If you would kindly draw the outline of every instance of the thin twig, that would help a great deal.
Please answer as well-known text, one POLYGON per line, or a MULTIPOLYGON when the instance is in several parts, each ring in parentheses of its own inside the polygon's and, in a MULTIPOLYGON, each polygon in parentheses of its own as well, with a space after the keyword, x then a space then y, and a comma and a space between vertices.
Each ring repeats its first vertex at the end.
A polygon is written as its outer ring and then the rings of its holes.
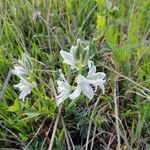
POLYGON ((112 134, 109 139, 109 141, 106 148, 104 149, 106 150, 110 150, 110 146, 113 142, 115 138, 115 135, 112 134))
POLYGON ((2 100, 4 93, 7 87, 9 81, 12 74, 12 69, 10 69, 4 82, 4 84, 1 92, 0 93, 0 102, 2 100))
POLYGON ((34 59, 36 58, 31 57, 32 60, 44 66, 45 67, 47 66, 42 62, 38 60, 34 59))
POLYGON ((52 127, 54 121, 53 120, 49 127, 47 133, 46 131, 46 135, 43 142, 41 147, 40 150, 43 150, 44 145, 48 137, 50 131, 52 127))
POLYGON ((4 139, 0 138, 0 144, 2 140, 3 141, 10 143, 13 143, 19 145, 23 145, 21 143, 7 139, 4 139))
POLYGON ((54 144, 54 140, 57 128, 59 120, 61 113, 61 107, 60 105, 57 117, 55 121, 54 127, 51 139, 48 150, 52 150, 53 144, 54 144))
POLYGON ((37 131, 34 135, 30 141, 26 146, 24 149, 25 150, 27 150, 29 146, 33 141, 36 137, 43 126, 45 122, 46 118, 45 118, 40 126, 37 131))
POLYGON ((70 139, 71 144, 72 146, 72 150, 75 150, 74 143, 73 142, 70 134, 69 131, 66 131, 68 135, 68 136, 70 139))
POLYGON ((119 77, 115 76, 114 91, 114 97, 115 111, 116 125, 115 123, 116 128, 118 143, 118 148, 116 149, 120 150, 121 145, 120 140, 120 136, 119 121, 119 117, 118 113, 119 113, 118 98, 118 78, 119 77))
MULTIPOLYGON (((71 136, 69 132, 66 128, 65 124, 62 125, 65 127, 65 128, 67 135, 70 140, 70 142, 72 146, 72 150, 75 150, 74 144, 72 140, 71 136)), ((63 116, 62 118, 64 123, 65 123, 64 120, 63 116)))
MULTIPOLYGON (((94 136, 97 137, 101 134, 103 133, 107 133, 109 132, 102 131, 98 133, 94 136)), ((86 144, 82 146, 80 150, 84 150, 84 149, 86 146, 86 144)), ((88 142, 88 144, 91 143, 93 138, 91 138, 88 142)))
POLYGON ((67 150, 71 150, 70 142, 68 136, 67 131, 63 117, 61 116, 63 128, 64 128, 65 135, 67 146, 67 150))
POLYGON ((24 147, 25 145, 21 140, 20 138, 19 140, 19 138, 16 134, 6 127, 4 125, 0 124, 1 127, 5 128, 8 132, 12 134, 14 138, 20 142, 24 147))
POLYGON ((93 134, 91 145, 91 146, 90 150, 93 150, 94 141, 96 133, 96 125, 95 123, 93 134))
POLYGON ((86 142, 86 146, 85 150, 88 150, 89 137, 90 135, 91 127, 93 119, 94 111, 99 101, 99 97, 97 100, 98 101, 96 101, 93 109, 92 112, 90 119, 88 131, 87 136, 86 142))
POLYGON ((48 42, 50 51, 51 53, 51 47, 50 38, 51 40, 50 30, 51 29, 50 24, 49 21, 50 23, 50 14, 51 2, 53 1, 50 0, 49 9, 48 10, 46 22, 47 31, 48 37, 48 42), (49 28, 50 28, 50 29, 49 29, 49 28))

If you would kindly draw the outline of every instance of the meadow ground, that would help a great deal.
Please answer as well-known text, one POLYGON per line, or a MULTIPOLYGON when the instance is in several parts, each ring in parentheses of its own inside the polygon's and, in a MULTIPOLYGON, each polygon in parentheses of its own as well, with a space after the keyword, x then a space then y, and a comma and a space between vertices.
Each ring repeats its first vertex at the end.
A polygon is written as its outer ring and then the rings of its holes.
POLYGON ((56 150, 104 150, 150 150, 150 0, 82 0, 4 0, 0 0, 0 149, 8 149, 41 150, 51 149, 56 150), (69 67, 63 63, 63 59, 60 54, 60 50, 68 51, 72 45, 76 45, 77 39, 81 39, 85 45, 89 46, 90 59, 94 61, 98 71, 106 73, 105 94, 99 89, 95 92, 95 96, 90 100, 82 94, 76 99, 72 101, 68 98, 58 107, 56 106, 57 84, 59 77, 59 70, 60 68, 68 79, 71 75, 69 67), (21 57, 23 53, 29 54, 32 58, 34 65, 31 80, 35 81, 37 85, 25 98, 24 102, 19 99, 19 90, 13 86, 18 84, 20 79, 10 72, 21 57))

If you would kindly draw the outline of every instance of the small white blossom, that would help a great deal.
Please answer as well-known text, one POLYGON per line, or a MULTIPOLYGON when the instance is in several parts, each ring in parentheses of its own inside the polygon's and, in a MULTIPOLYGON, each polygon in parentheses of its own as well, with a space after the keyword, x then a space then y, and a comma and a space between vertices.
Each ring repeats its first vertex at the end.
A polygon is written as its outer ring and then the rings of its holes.
POLYGON ((97 72, 96 74, 96 67, 92 61, 89 61, 88 63, 89 71, 87 77, 82 76, 84 75, 79 74, 76 79, 77 85, 77 86, 74 92, 69 96, 71 99, 75 99, 76 98, 82 93, 90 99, 92 99, 94 97, 94 93, 93 89, 91 85, 95 86, 95 91, 99 86, 102 90, 104 94, 104 84, 106 80, 104 79, 106 75, 102 72, 97 72))
POLYGON ((14 66, 14 70, 13 68, 12 73, 19 77, 21 79, 27 78, 28 76, 28 71, 24 68, 21 66, 16 66, 18 65, 14 66))
POLYGON ((60 53, 64 60, 63 62, 69 65, 71 65, 71 68, 74 69, 75 69, 76 65, 76 60, 75 55, 77 46, 72 46, 70 50, 70 52, 67 52, 63 50, 60 51, 60 53))
POLYGON ((71 87, 65 78, 63 73, 62 73, 60 69, 60 74, 61 80, 57 80, 57 84, 58 86, 57 90, 59 94, 58 95, 56 98, 56 103, 58 107, 62 102, 68 98, 71 92, 71 87))
POLYGON ((19 89, 21 92, 19 96, 19 99, 22 99, 24 102, 25 97, 29 94, 30 94, 33 88, 36 87, 36 83, 34 82, 31 83, 26 80, 22 79, 21 79, 19 84, 13 86, 16 88, 20 88, 19 89))
POLYGON ((77 46, 72 46, 70 50, 70 52, 67 52, 63 50, 60 51, 60 53, 64 60, 63 63, 67 64, 71 66, 71 69, 77 69, 77 70, 84 66, 88 63, 89 57, 89 48, 88 46, 84 48, 82 44, 84 43, 79 39, 77 41, 77 46))
POLYGON ((93 90, 88 81, 85 77, 80 74, 79 74, 76 79, 77 80, 76 83, 77 81, 77 86, 75 90, 70 96, 71 99, 74 99, 78 97, 79 95, 80 97, 81 92, 90 99, 92 99, 94 95, 94 94, 93 90))
POLYGON ((32 63, 31 57, 24 53, 22 56, 22 59, 17 62, 19 63, 15 65, 13 71, 12 69, 12 73, 19 77, 20 79, 20 83, 16 85, 13 86, 20 89, 18 90, 22 91, 21 92, 19 96, 19 99, 23 99, 24 102, 25 97, 29 94, 30 94, 33 88, 36 87, 36 83, 35 82, 31 82, 27 81, 32 78, 29 77, 31 77, 31 73, 33 68, 32 63))
POLYGON ((96 90, 97 88, 97 86, 102 89, 103 95, 105 92, 104 83, 107 81, 104 79, 106 76, 107 75, 103 72, 97 72, 96 74, 96 67, 93 62, 94 61, 88 61, 88 65, 89 69, 88 76, 87 74, 88 83, 94 85, 96 90))
POLYGON ((28 55, 24 54, 22 55, 22 59, 17 62, 19 63, 15 65, 13 71, 12 69, 12 73, 19 77, 20 79, 24 79, 27 78, 32 70, 32 63, 31 59, 28 55))

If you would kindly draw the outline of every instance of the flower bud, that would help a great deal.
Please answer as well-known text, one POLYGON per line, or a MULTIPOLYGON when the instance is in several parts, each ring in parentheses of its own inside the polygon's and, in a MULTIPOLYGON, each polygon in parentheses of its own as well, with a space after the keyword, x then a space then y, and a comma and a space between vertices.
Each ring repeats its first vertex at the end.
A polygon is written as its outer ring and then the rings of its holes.
POLYGON ((22 63, 23 67, 24 67, 29 70, 32 70, 33 68, 33 66, 32 61, 30 56, 24 53, 22 56, 22 63))
POLYGON ((34 11, 32 15, 32 19, 36 22, 38 22, 40 19, 41 12, 39 11, 34 11))
POLYGON ((84 47, 84 51, 82 57, 82 64, 85 65, 88 63, 89 57, 89 49, 88 45, 85 49, 84 47))
POLYGON ((84 49, 83 44, 83 42, 79 39, 77 39, 77 44, 76 55, 76 59, 79 60, 80 60, 83 54, 84 49))

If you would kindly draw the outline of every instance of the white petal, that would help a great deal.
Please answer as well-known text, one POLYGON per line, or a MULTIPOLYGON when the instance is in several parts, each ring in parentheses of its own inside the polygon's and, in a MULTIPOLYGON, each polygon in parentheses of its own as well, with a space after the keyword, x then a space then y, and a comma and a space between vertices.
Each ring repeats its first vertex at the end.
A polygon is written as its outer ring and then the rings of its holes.
POLYGON ((104 82, 105 84, 106 80, 100 80, 102 79, 98 80, 100 79, 96 80, 88 80, 89 82, 89 84, 91 84, 95 86, 95 88, 96 90, 98 85, 102 90, 103 94, 105 93, 104 82))
POLYGON ((58 98, 57 100, 56 98, 56 105, 59 106, 65 99, 58 98))
POLYGON ((77 98, 81 93, 81 89, 80 84, 78 84, 74 92, 71 94, 70 93, 70 97, 69 95, 70 99, 74 99, 73 100, 77 98))
POLYGON ((75 59, 74 61, 73 55, 65 51, 61 50, 60 53, 64 60, 64 63, 71 65, 73 65, 74 67, 75 63, 75 59))
POLYGON ((68 92, 66 91, 70 90, 70 85, 69 87, 68 83, 61 81, 60 82, 58 85, 58 92, 68 92))
POLYGON ((87 83, 81 83, 81 89, 84 95, 88 97, 90 99, 92 99, 94 97, 94 93, 92 87, 87 83))
POLYGON ((71 88, 69 84, 66 80, 63 73, 62 74, 61 70, 59 70, 60 74, 60 76, 62 80, 57 80, 57 82, 58 88, 57 86, 58 95, 56 97, 56 103, 58 107, 62 102, 68 98, 71 92, 71 88))
POLYGON ((93 61, 88 61, 88 65, 89 69, 88 76, 89 76, 95 73, 96 71, 96 66, 95 66, 93 61))
POLYGON ((102 89, 103 95, 105 93, 105 89, 104 84, 106 81, 107 80, 102 80, 100 84, 98 86, 102 89))
POLYGON ((89 79, 94 79, 92 80, 100 79, 104 79, 106 75, 105 73, 101 72, 96 72, 98 73, 91 74, 86 77, 89 79))
MULTIPOLYGON (((59 69, 60 77, 61 79, 67 83, 67 82, 63 73, 61 69, 59 69)), ((69 84, 68 83, 68 85, 69 85, 69 84)))
POLYGON ((34 82, 31 83, 25 80, 21 80, 19 84, 13 86, 19 88, 19 92, 20 90, 21 92, 19 96, 19 98, 24 100, 27 95, 31 93, 33 87, 36 87, 36 83, 34 82))
POLYGON ((72 46, 70 50, 70 53, 73 57, 75 61, 76 59, 76 54, 77 46, 72 46))
POLYGON ((21 99, 25 99, 26 96, 31 93, 31 89, 27 89, 25 90, 24 90, 20 93, 19 98, 21 99))
POLYGON ((93 80, 95 79, 90 80, 89 78, 88 83, 94 85, 94 86, 98 86, 104 84, 106 80, 98 79, 93 80))
POLYGON ((19 88, 20 92, 21 91, 25 88, 25 86, 22 82, 21 80, 20 83, 16 85, 14 85, 15 88, 19 88))
POLYGON ((78 84, 83 82, 87 82, 87 80, 83 75, 79 74, 76 78, 77 81, 76 81, 78 84))
POLYGON ((101 85, 102 93, 105 94, 105 89, 104 85, 101 85))
POLYGON ((29 72, 22 67, 20 66, 14 66, 14 70, 13 68, 12 73, 19 77, 20 78, 26 78, 27 77, 29 72))
POLYGON ((95 73, 98 77, 100 79, 104 79, 106 76, 107 75, 103 72, 99 72, 95 73))

